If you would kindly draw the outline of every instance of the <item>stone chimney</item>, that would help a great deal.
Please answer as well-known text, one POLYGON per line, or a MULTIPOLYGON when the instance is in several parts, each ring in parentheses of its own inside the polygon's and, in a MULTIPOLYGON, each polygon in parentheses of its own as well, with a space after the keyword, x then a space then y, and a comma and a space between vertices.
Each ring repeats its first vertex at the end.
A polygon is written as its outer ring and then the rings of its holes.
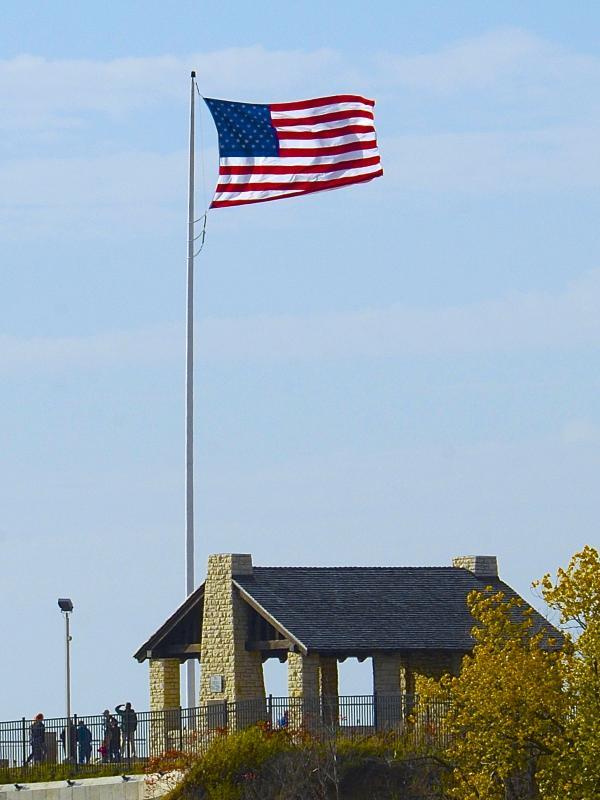
POLYGON ((200 700, 201 704, 217 701, 236 701, 263 697, 265 693, 261 657, 260 652, 249 652, 245 649, 250 609, 233 586, 232 580, 237 576, 253 574, 252 556, 248 554, 216 554, 209 556, 205 587, 202 631, 200 700))
POLYGON ((452 561, 452 566, 456 568, 461 568, 466 569, 474 573, 477 577, 484 578, 498 577, 498 573, 497 556, 492 556, 474 555, 472 556, 464 556, 454 557, 452 561))

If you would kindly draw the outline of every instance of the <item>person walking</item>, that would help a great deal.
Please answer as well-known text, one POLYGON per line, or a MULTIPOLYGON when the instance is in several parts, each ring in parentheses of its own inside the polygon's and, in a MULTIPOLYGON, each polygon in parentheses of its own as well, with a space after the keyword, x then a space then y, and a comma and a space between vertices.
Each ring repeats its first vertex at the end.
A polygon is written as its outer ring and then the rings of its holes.
POLYGON ((46 755, 45 726, 43 721, 44 717, 42 713, 38 713, 30 726, 30 742, 31 752, 25 763, 28 764, 32 762, 35 764, 42 762, 46 755))
POLYGON ((115 712, 119 718, 122 735, 122 740, 121 744, 124 755, 127 759, 134 758, 136 754, 135 749, 135 734, 138 722, 137 715, 130 702, 126 702, 124 709, 122 704, 116 705, 115 712))
POLYGON ((90 761, 92 750, 92 734, 89 728, 85 725, 84 721, 80 719, 77 726, 77 738, 78 760, 78 764, 88 764, 90 761))

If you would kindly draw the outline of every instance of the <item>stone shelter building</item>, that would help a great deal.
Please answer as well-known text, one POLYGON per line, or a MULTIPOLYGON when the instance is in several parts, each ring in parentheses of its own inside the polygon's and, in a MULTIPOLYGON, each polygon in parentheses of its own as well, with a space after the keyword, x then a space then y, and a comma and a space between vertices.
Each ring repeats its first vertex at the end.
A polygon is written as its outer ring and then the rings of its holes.
MULTIPOLYGON (((198 705, 265 699, 263 662, 271 657, 287 663, 289 698, 329 698, 333 716, 337 715, 338 663, 348 658, 373 659, 373 695, 394 697, 414 692, 416 674, 439 677, 446 672, 457 674, 463 657, 474 645, 471 632, 474 623, 465 602, 469 592, 490 586, 511 598, 517 594, 499 578, 495 556, 472 556, 455 558, 451 567, 255 567, 249 554, 218 554, 209 556, 206 580, 174 612, 134 654, 139 662, 149 661, 151 710, 173 709, 180 707, 180 663, 193 657, 202 664, 198 705)), ((542 616, 534 612, 537 626, 549 626, 542 616)))

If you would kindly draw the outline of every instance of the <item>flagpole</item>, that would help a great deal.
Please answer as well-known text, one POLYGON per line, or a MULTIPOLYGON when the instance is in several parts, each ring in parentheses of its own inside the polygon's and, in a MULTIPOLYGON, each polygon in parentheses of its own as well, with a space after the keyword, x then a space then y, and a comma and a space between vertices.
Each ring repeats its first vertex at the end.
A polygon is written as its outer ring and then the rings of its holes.
MULTIPOLYGON (((193 439, 193 378, 194 286, 194 159, 195 133, 195 81, 196 73, 192 70, 191 75, 190 100, 188 215, 187 291, 186 328, 186 472, 185 483, 186 505, 186 544, 185 549, 186 597, 194 591, 194 533, 193 458, 194 454, 193 439)), ((186 663, 187 680, 186 685, 187 708, 197 707, 195 692, 195 658, 189 658, 186 663)))

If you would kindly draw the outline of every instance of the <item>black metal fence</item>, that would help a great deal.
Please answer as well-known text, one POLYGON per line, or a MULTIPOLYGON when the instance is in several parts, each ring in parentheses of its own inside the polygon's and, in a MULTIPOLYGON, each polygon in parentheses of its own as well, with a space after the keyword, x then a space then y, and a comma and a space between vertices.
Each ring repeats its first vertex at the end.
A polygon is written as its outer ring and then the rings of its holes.
POLYGON ((135 719, 116 715, 74 716, 69 725, 66 718, 43 719, 43 727, 27 718, 0 723, 0 783, 14 781, 15 772, 23 775, 23 780, 34 779, 36 771, 50 778, 54 774, 58 777, 87 772, 104 772, 143 771, 153 759, 168 752, 201 753, 218 737, 260 723, 273 730, 287 730, 292 735, 301 731, 320 739, 333 735, 362 739, 377 732, 406 739, 408 743, 435 749, 443 747, 447 740, 445 719, 449 704, 442 701, 421 701, 414 695, 377 696, 376 695, 309 698, 272 697, 231 703, 215 701, 196 708, 181 708, 150 712, 137 712, 135 719))

